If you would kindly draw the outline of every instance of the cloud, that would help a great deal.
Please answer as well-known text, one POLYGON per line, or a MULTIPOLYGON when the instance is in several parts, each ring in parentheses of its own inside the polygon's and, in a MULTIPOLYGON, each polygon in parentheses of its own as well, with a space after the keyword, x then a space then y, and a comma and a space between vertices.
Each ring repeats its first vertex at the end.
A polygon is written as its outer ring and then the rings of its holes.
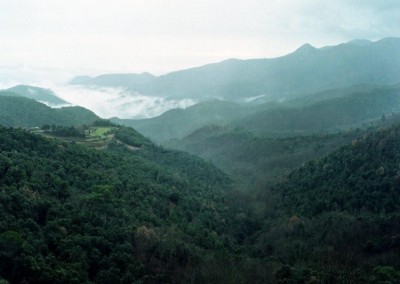
POLYGON ((101 117, 106 118, 116 117, 123 118, 134 118, 138 119, 154 117, 159 115, 168 110, 175 108, 185 108, 196 103, 196 101, 191 99, 173 100, 168 100, 164 98, 151 96, 145 96, 138 93, 131 93, 118 88, 99 88, 95 89, 78 86, 68 86, 53 86, 52 89, 59 97, 75 105, 79 105, 91 110, 101 117))

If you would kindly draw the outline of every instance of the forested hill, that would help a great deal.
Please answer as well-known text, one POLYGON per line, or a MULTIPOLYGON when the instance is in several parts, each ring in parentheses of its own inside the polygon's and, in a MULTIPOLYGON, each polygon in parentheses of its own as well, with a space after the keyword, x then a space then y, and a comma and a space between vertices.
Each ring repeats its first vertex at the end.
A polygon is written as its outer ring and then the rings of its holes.
POLYGON ((367 136, 354 140, 351 145, 341 148, 325 158, 308 163, 303 167, 289 175, 287 182, 278 186, 286 197, 285 202, 292 213, 297 213, 308 216, 312 216, 327 211, 333 211, 338 210, 353 213, 366 212, 391 214, 400 211, 400 124, 390 128, 372 133, 367 136), (313 201, 318 197, 318 203, 313 201))
MULTIPOLYGON (((239 263, 246 258, 238 258, 229 255, 238 251, 238 246, 246 234, 251 232, 251 223, 240 207, 229 206, 227 199, 229 181, 223 173, 198 158, 180 152, 161 149, 145 139, 139 149, 131 150, 119 143, 111 143, 108 151, 98 151, 74 144, 47 139, 22 130, 0 127, 0 248, 0 277, 14 283, 161 283, 182 282, 189 283, 199 280, 205 283, 220 273, 221 268, 209 266, 210 263, 239 263)), ((223 267, 225 272, 234 282, 254 274, 245 274, 259 266, 246 260, 247 265, 239 273, 233 265, 223 267)), ((138 133, 122 127, 123 132, 115 135, 129 144, 129 136, 134 140, 142 137, 138 133)), ((262 272, 257 274, 257 282, 261 282, 262 272)))
MULTIPOLYGON (((361 91, 356 91, 345 96, 336 98, 331 98, 299 107, 285 107, 260 111, 232 122, 231 125, 243 128, 247 130, 281 136, 289 136, 322 132, 335 132, 339 130, 348 129, 352 127, 359 127, 385 115, 400 112, 400 85, 393 86, 387 86, 367 88, 361 91)), ((301 104, 301 100, 297 101, 301 104)))
POLYGON ((89 124, 100 118, 92 112, 82 107, 66 107, 55 109, 47 106, 32 99, 21 97, 16 97, 11 95, 9 96, 0 96, 0 125, 7 126, 36 127, 40 127, 46 124, 51 124, 69 126, 76 125, 89 124))
POLYGON ((256 105, 243 105, 217 100, 199 103, 185 109, 176 109, 168 111, 157 117, 142 120, 114 119, 112 121, 133 127, 146 136, 159 143, 167 144, 172 139, 181 139, 200 128, 210 125, 229 126, 233 128, 239 127, 251 132, 255 132, 272 137, 289 137, 304 135, 316 134, 320 132, 329 133, 360 126, 367 125, 372 121, 387 115, 400 112, 400 84, 387 86, 367 85, 354 86, 350 88, 329 90, 311 95, 298 99, 280 103, 268 103, 256 105))
POLYGON ((253 186, 257 184, 265 185, 265 183, 272 184, 294 169, 306 162, 326 155, 341 146, 347 144, 367 131, 359 129, 332 134, 318 134, 307 136, 299 136, 287 138, 270 138, 258 135, 242 129, 231 129, 227 127, 211 126, 207 126, 198 130, 181 140, 172 140, 166 144, 169 147, 189 152, 212 162, 221 169, 235 177, 236 180, 249 183, 253 186))
POLYGON ((255 112, 256 111, 252 108, 240 105, 235 103, 217 100, 206 102, 202 102, 189 107, 185 109, 173 109, 168 111, 157 117, 146 119, 136 120, 138 119, 122 119, 112 118, 113 122, 133 127, 146 136, 150 137, 153 141, 162 143, 171 139, 182 138, 194 131, 209 124, 227 124, 231 121, 244 117, 246 114, 255 112))
POLYGON ((400 124, 368 135, 355 140, 350 145, 343 147, 324 158, 310 162, 290 174, 286 180, 275 186, 273 190, 278 196, 270 195, 265 198, 269 208, 263 233, 258 236, 257 250, 269 254, 278 255, 289 264, 282 277, 287 280, 293 279, 303 265, 315 270, 315 278, 321 283, 399 283, 400 279, 400 182, 400 124))

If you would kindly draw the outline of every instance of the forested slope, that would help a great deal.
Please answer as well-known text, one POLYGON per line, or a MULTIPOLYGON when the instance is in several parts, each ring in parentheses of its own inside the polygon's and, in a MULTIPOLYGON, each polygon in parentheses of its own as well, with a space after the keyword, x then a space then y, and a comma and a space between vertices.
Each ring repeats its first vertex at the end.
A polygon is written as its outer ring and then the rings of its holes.
POLYGON ((81 107, 66 107, 55 109, 47 106, 32 99, 21 97, 16 97, 11 94, 8 96, 0 96, 0 125, 6 126, 35 127, 40 127, 46 124, 51 124, 69 126, 76 125, 89 124, 98 119, 98 116, 86 109, 81 107))
POLYGON ((255 134, 238 128, 234 129, 212 125, 201 128, 181 140, 172 140, 166 143, 167 146, 194 154, 206 160, 210 160, 217 166, 234 177, 238 182, 244 182, 243 186, 248 189, 257 184, 262 185, 274 183, 292 170, 298 167, 303 163, 323 156, 343 145, 350 143, 352 140, 365 133, 365 130, 355 130, 333 134, 318 134, 306 136, 299 136, 287 138, 271 138, 255 134))
POLYGON ((375 87, 360 91, 355 92, 339 98, 331 98, 299 107, 269 109, 255 113, 232 122, 231 126, 241 127, 247 130, 264 133, 269 133, 270 136, 287 136, 300 135, 322 132, 334 132, 348 128, 360 126, 365 123, 391 113, 400 111, 400 87, 396 84, 395 86, 375 87))
POLYGON ((400 226, 400 182, 400 146, 400 125, 375 132, 355 140, 350 145, 343 147, 324 158, 310 162, 288 175, 286 180, 276 185, 266 197, 268 212, 266 216, 263 232, 258 235, 255 247, 256 252, 278 257, 287 263, 287 267, 281 271, 282 281, 290 281, 299 277, 305 272, 313 274, 318 283, 398 283, 400 279, 400 240, 399 236, 400 226))
POLYGON ((135 119, 112 119, 113 122, 124 125, 133 127, 141 133, 156 142, 162 143, 172 139, 179 139, 184 137, 196 130, 210 124, 220 124, 225 125, 244 116, 249 113, 253 113, 256 109, 234 103, 217 100, 199 103, 184 109, 174 109, 166 112, 157 117, 146 119, 137 120, 135 119))
POLYGON ((288 180, 281 188, 286 196, 286 204, 291 207, 290 203, 302 205, 296 209, 298 213, 310 216, 326 211, 339 210, 345 210, 353 213, 361 211, 377 213, 381 212, 390 213, 397 212, 400 208, 400 186, 398 182, 400 178, 400 126, 395 126, 386 130, 374 132, 367 136, 354 140, 350 146, 344 147, 323 159, 311 162, 289 175, 288 180), (312 196, 315 198, 318 194, 319 203, 314 203, 312 196), (299 201, 300 196, 305 199, 299 201), (312 202, 314 206, 309 207, 312 202))
POLYGON ((321 133, 331 133, 368 124, 373 120, 389 114, 400 112, 400 88, 398 84, 385 86, 369 85, 362 85, 349 88, 328 90, 303 97, 298 99, 277 103, 253 104, 238 104, 217 100, 199 103, 185 109, 175 109, 153 118, 140 120, 120 119, 112 119, 117 123, 133 127, 141 133, 156 142, 168 145, 170 139, 181 139, 198 129, 211 125, 228 126, 232 128, 238 127, 250 132, 260 133, 265 136, 274 137, 288 137, 321 133))
POLYGON ((20 130, 0 127, 0 213, 2 217, 0 223, 0 276, 12 283, 129 283, 140 281, 145 283, 204 280, 217 272, 204 269, 207 260, 219 259, 215 254, 236 252, 238 244, 242 241, 236 233, 247 229, 246 217, 240 224, 233 221, 237 213, 246 216, 238 207, 234 211, 226 204, 229 181, 225 175, 214 167, 190 155, 157 147, 134 131, 124 128, 118 137, 130 144, 142 140, 139 150, 132 151, 120 143, 110 143, 108 151, 98 151, 70 143, 49 140, 20 130))

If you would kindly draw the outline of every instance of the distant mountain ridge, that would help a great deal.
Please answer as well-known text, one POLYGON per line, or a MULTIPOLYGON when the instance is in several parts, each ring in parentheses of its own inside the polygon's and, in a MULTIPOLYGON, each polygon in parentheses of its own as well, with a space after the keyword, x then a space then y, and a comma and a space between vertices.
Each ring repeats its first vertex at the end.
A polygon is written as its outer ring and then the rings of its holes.
POLYGON ((357 127, 388 114, 400 112, 400 85, 395 86, 375 87, 361 91, 356 91, 345 96, 318 101, 314 103, 300 107, 269 109, 255 113, 232 122, 232 126, 241 127, 251 131, 276 133, 279 136, 292 133, 307 134, 322 132, 333 132, 353 127, 357 127))
POLYGON ((95 77, 85 76, 78 76, 72 79, 69 83, 73 85, 84 85, 104 87, 111 87, 130 88, 134 88, 152 82, 156 77, 148 73, 143 73, 141 74, 108 74, 100 75, 95 77))
POLYGON ((307 43, 292 53, 281 57, 269 59, 253 59, 245 60, 233 59, 189 69, 173 72, 157 77, 146 73, 142 74, 112 74, 104 75, 88 80, 73 79, 71 83, 79 82, 83 85, 94 85, 127 88, 145 95, 158 96, 170 98, 194 98, 202 101, 216 98, 231 101, 242 102, 246 99, 259 96, 265 101, 288 100, 308 94, 335 88, 344 88, 360 84, 395 84, 400 82, 400 38, 387 38, 374 42, 370 42, 366 40, 355 40, 334 46, 316 48, 307 43))
POLYGON ((171 110, 157 117, 143 120, 113 119, 114 122, 133 127, 146 136, 160 143, 164 143, 171 139, 181 139, 200 128, 212 124, 240 128, 272 137, 287 137, 299 135, 308 135, 320 132, 331 133, 353 127, 357 127, 388 114, 400 112, 400 84, 388 86, 363 85, 342 89, 325 91, 282 103, 268 103, 256 105, 246 105, 223 101, 213 101, 200 103, 185 109, 177 109, 171 110))
POLYGON ((33 86, 25 85, 18 85, 11 88, 4 90, 0 90, 0 95, 17 96, 29 98, 46 104, 52 106, 65 106, 70 104, 68 102, 60 98, 51 90, 33 86))
POLYGON ((150 137, 158 142, 168 140, 172 138, 182 138, 197 129, 207 124, 227 124, 231 120, 245 116, 250 109, 235 103, 217 100, 207 102, 203 102, 189 107, 185 109, 173 109, 168 111, 157 117, 146 119, 137 120, 133 119, 121 119, 115 118, 111 119, 113 122, 133 127, 146 136, 150 137))

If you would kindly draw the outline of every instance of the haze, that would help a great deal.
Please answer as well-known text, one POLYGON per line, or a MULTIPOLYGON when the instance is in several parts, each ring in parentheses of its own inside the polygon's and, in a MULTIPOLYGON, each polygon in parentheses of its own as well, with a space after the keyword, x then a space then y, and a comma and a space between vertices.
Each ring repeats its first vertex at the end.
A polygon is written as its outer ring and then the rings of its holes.
POLYGON ((230 58, 272 58, 290 53, 306 42, 318 47, 337 44, 358 38, 376 40, 390 36, 400 37, 400 5, 398 1, 373 1, 351 0, 330 1, 302 0, 293 1, 227 0, 212 0, 190 1, 177 0, 163 1, 159 0, 69 1, 52 0, 32 1, 25 0, 7 1, 0 0, 0 41, 0 89, 11 87, 21 83, 52 89, 60 97, 73 104, 84 106, 102 117, 140 118, 157 116, 169 109, 179 107, 183 108, 194 104, 197 100, 167 100, 158 96, 144 96, 134 93, 127 97, 118 89, 97 90, 67 86, 66 82, 78 75, 94 76, 107 73, 136 73, 149 72, 155 75, 220 61, 230 58))
POLYGON ((193 1, 174 0, 168 1, 154 0, 72 1, 50 0, 36 1, 18 0, 16 1, 1 1, 0 50, 0 65, 2 82, 65 81, 75 75, 84 74, 93 75, 116 72, 147 72, 158 74, 219 61, 229 58, 249 58, 274 57, 286 54, 306 42, 318 47, 347 41, 356 38, 375 40, 389 36, 400 36, 400 3, 396 1, 364 1, 360 0, 322 1, 310 0, 280 1, 240 0, 235 1, 223 0, 213 1, 209 0, 193 1))

